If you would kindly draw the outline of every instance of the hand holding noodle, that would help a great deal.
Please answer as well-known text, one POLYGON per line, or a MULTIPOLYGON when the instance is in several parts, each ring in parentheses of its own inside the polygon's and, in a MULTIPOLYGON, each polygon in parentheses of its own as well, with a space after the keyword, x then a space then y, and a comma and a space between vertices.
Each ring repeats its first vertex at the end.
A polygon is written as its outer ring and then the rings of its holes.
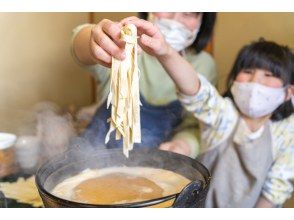
POLYGON ((152 23, 143 19, 140 19, 136 17, 129 17, 124 19, 120 22, 123 24, 132 24, 136 26, 138 30, 138 35, 140 36, 138 40, 138 42, 141 48, 150 55, 158 58, 162 56, 164 56, 168 54, 173 50, 169 44, 166 41, 164 37, 157 26, 156 26, 152 23))
POLYGON ((86 65, 96 64, 98 63, 106 67, 111 67, 112 57, 114 57, 119 60, 123 60, 127 57, 124 50, 125 46, 125 41, 121 37, 121 30, 124 25, 129 24, 134 24, 138 30, 138 42, 144 51, 150 54, 150 55, 158 57, 167 54, 171 49, 170 45, 165 40, 159 29, 150 22, 136 17, 128 17, 119 22, 115 22, 107 19, 104 19, 95 25, 84 28, 74 40, 74 47, 73 49, 79 61, 86 65), (90 46, 85 48, 85 45, 89 45, 90 46))
MULTIPOLYGON (((136 115, 137 110, 130 112, 131 106, 127 103, 137 102, 139 95, 136 91, 137 97, 133 96, 134 86, 137 79, 132 76, 136 74, 127 74, 130 63, 127 52, 128 48, 132 47, 130 42, 121 36, 121 31, 124 26, 132 25, 136 27, 138 33, 136 34, 135 43, 138 43, 145 52, 152 56, 156 57, 163 67, 173 80, 180 81, 178 90, 183 93, 189 95, 194 95, 198 90, 197 85, 199 85, 194 69, 189 63, 182 58, 180 54, 171 47, 165 40, 158 27, 150 22, 134 17, 129 17, 119 22, 115 22, 105 19, 100 22, 96 25, 89 26, 81 30, 74 40, 74 52, 80 62, 86 65, 95 64, 99 63, 106 67, 112 67, 110 96, 108 100, 108 106, 111 102, 113 108, 109 122, 111 127, 106 139, 107 143, 111 131, 117 129, 116 140, 123 136, 125 140, 124 147, 126 153, 127 149, 131 149, 133 143, 140 139, 136 131, 132 130, 131 123, 139 123, 138 120, 131 122, 132 115, 136 115), (129 119, 122 115, 127 111, 129 119), (127 135, 122 131, 129 130, 127 135), (126 73, 121 75, 120 69, 126 73), (134 139, 126 138, 126 135, 133 138, 134 139), (121 80, 124 86, 118 83, 121 80), (119 63, 126 63, 121 66, 119 63), (90 45, 85 48, 84 45, 90 45), (122 76, 124 80, 119 79, 122 76), (120 85, 122 89, 118 89, 120 85), (117 98, 119 93, 120 98, 117 98)), ((135 60, 136 56, 133 56, 133 61, 135 60)), ((135 48, 137 54, 137 45, 135 48)), ((130 68, 134 71, 135 69, 130 68)))
POLYGON ((133 24, 137 27, 139 37, 138 42, 142 49, 150 55, 155 56, 161 64, 165 70, 177 85, 180 92, 187 95, 195 95, 199 89, 200 85, 197 75, 193 66, 188 62, 175 50, 167 43, 160 31, 158 27, 148 21, 134 17, 130 17, 121 21, 122 24, 133 24))

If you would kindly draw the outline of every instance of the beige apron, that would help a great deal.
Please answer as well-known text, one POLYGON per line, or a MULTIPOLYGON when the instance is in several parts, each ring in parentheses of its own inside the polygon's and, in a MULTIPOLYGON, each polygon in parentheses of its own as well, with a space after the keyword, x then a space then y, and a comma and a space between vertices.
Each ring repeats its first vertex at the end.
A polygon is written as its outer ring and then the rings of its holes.
POLYGON ((234 131, 228 139, 219 145, 212 149, 199 155, 198 159, 209 169, 212 175, 212 178, 209 191, 207 197, 205 207, 254 207, 260 195, 267 174, 273 162, 271 136, 269 124, 267 123, 261 136, 258 138, 241 146, 233 142, 234 131))

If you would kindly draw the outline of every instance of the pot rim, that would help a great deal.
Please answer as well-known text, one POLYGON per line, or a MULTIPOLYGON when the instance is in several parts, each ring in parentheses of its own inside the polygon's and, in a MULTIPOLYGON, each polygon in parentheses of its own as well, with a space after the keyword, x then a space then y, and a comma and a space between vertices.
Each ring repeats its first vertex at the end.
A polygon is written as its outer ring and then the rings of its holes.
MULTIPOLYGON (((128 207, 131 208, 135 208, 146 207, 159 204, 170 200, 175 199, 180 195, 182 191, 178 193, 158 198, 131 203, 115 204, 100 204, 82 203, 69 200, 58 197, 47 191, 44 186, 42 186, 40 178, 40 175, 37 174, 48 165, 56 160, 58 161, 59 156, 55 157, 54 157, 40 166, 36 173, 35 181, 38 189, 39 193, 42 194, 48 198, 48 199, 57 201, 68 206, 73 207, 105 208, 124 208, 128 207)), ((202 164, 195 159, 182 155, 177 153, 164 151, 164 152, 177 155, 177 157, 185 157, 186 160, 191 160, 192 164, 196 164, 198 169, 200 169, 199 171, 204 178, 205 181, 203 185, 203 189, 201 190, 204 190, 209 187, 209 184, 211 179, 211 175, 208 169, 202 164)), ((162 150, 156 149, 151 149, 153 150, 157 150, 162 152, 162 150)), ((142 149, 135 149, 135 151, 139 151, 142 149)), ((65 151, 62 155, 67 153, 69 151, 65 151)))

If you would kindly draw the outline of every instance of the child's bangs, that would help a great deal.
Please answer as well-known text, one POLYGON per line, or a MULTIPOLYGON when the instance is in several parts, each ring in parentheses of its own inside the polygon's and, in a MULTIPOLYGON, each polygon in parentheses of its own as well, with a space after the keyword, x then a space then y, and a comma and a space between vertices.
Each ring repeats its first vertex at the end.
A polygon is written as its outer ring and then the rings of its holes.
POLYGON ((289 56, 287 52, 289 53, 288 48, 280 47, 276 45, 271 43, 259 42, 252 46, 247 47, 241 54, 239 64, 239 70, 246 69, 254 68, 263 69, 272 72, 274 76, 281 79, 285 83, 283 84, 288 84, 290 79, 291 72, 290 67, 289 56))
POLYGON ((260 53, 257 51, 251 51, 243 57, 243 62, 241 62, 241 69, 249 69, 254 68, 263 69, 269 71, 273 73, 273 76, 280 78, 285 82, 286 81, 286 77, 285 76, 289 73, 286 73, 286 69, 283 67, 287 61, 283 61, 282 58, 273 56, 272 54, 260 53))

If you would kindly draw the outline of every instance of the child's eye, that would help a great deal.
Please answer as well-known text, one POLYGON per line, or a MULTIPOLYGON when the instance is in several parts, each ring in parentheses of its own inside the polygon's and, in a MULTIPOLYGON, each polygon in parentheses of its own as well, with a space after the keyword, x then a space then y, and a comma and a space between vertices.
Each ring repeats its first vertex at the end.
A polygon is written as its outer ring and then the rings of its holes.
POLYGON ((253 72, 253 70, 249 69, 244 69, 243 72, 248 74, 252 74, 253 72))
POLYGON ((182 14, 186 17, 193 18, 197 18, 200 13, 190 12, 185 12, 182 14))
POLYGON ((274 75, 270 72, 266 72, 265 75, 267 77, 272 77, 274 75))

